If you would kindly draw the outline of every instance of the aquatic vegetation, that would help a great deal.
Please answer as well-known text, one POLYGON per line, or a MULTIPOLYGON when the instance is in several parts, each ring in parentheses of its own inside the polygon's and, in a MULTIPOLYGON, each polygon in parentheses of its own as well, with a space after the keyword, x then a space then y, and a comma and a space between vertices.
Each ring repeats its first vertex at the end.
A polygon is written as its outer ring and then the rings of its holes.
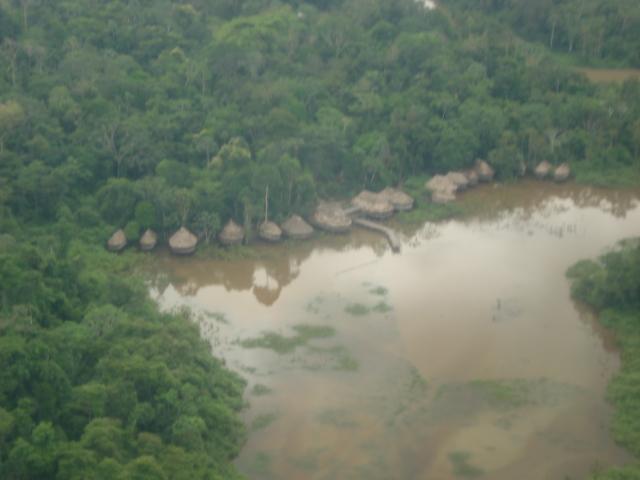
POLYGON ((483 470, 475 466, 470 463, 471 453, 466 451, 454 451, 448 455, 453 467, 454 474, 459 477, 470 478, 481 476, 485 473, 483 470))
POLYGON ((369 290, 370 293, 374 295, 380 296, 384 296, 387 295, 388 291, 388 289, 382 286, 378 286, 369 290))
MULTIPOLYGON (((542 378, 540 379, 479 380, 462 383, 451 383, 440 386, 436 394, 432 412, 439 418, 455 417, 459 418, 464 417, 488 410, 509 411, 532 405, 554 406, 575 400, 576 396, 585 395, 583 388, 542 378)), ((499 426, 503 428, 509 428, 503 421, 499 426)))
POLYGON ((208 311, 203 314, 208 318, 212 319, 220 323, 224 324, 228 324, 229 322, 228 318, 227 317, 224 313, 216 312, 208 312, 208 311))
POLYGON ((374 312, 383 314, 392 311, 393 309, 390 305, 383 301, 377 303, 372 309, 374 312))
POLYGON ((365 305, 358 303, 353 303, 346 306, 344 310, 347 313, 354 316, 362 316, 366 315, 370 313, 371 309, 365 305))
POLYGON ((261 396, 269 394, 273 391, 271 388, 265 385, 261 384, 256 384, 252 387, 251 392, 251 394, 255 396, 261 396))
POLYGON ((340 409, 328 409, 323 411, 316 416, 316 420, 321 423, 333 426, 339 428, 354 428, 358 426, 358 422, 354 420, 348 410, 340 409))
POLYGON ((306 472, 312 472, 316 471, 321 464, 321 460, 319 457, 327 450, 324 448, 316 448, 299 456, 289 459, 289 462, 297 468, 306 472))
POLYGON ((289 337, 273 332, 265 332, 259 337, 244 339, 239 342, 243 348, 262 348, 270 350, 280 354, 285 354, 293 352, 296 348, 306 345, 310 340, 317 339, 328 338, 335 335, 335 328, 328 326, 318 326, 301 324, 293 327, 297 334, 289 337))
POLYGON ((334 369, 338 371, 355 371, 359 369, 359 364, 357 360, 345 351, 345 352, 337 356, 336 359, 337 361, 334 369))
POLYGON ((272 471, 272 465, 273 461, 271 456, 269 453, 260 451, 255 453, 251 460, 245 463, 243 467, 244 473, 250 478, 258 478, 266 480, 274 479, 275 477, 272 471))
POLYGON ((280 416, 276 413, 267 413, 265 414, 261 414, 255 417, 252 421, 250 425, 250 430, 253 432, 267 428, 270 425, 280 416))
POLYGON ((305 309, 308 313, 311 313, 316 314, 320 313, 320 306, 325 302, 325 298, 322 296, 317 296, 314 298, 306 304, 305 309))
POLYGON ((306 351, 311 355, 323 357, 320 361, 313 362, 308 359, 302 361, 305 369, 316 370, 329 369, 337 371, 350 372, 356 371, 359 367, 358 361, 349 353, 348 349, 340 345, 336 345, 327 347, 308 346, 306 351))

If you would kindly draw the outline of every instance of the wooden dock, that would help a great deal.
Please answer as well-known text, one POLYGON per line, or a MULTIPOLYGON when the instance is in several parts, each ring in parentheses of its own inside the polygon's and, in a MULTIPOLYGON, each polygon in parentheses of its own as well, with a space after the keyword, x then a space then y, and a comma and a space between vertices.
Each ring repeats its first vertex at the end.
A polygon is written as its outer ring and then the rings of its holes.
POLYGON ((401 249, 401 243, 399 238, 395 231, 378 223, 368 220, 361 218, 357 217, 353 219, 353 223, 359 226, 384 234, 387 238, 391 247, 394 252, 399 252, 401 249))

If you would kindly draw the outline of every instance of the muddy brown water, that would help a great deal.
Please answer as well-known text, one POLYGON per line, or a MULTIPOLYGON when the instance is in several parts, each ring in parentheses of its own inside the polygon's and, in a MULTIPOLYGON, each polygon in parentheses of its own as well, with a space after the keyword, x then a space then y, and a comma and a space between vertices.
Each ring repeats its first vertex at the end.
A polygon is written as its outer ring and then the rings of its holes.
POLYGON ((460 200, 471 212, 465 218, 403 229, 403 253, 393 255, 384 240, 369 232, 356 231, 346 236, 321 236, 309 242, 256 247, 260 260, 217 261, 159 255, 154 263, 156 275, 151 291, 165 309, 187 305, 195 312, 204 337, 211 342, 213 352, 249 381, 246 396, 250 406, 244 414, 251 435, 236 462, 239 470, 252 479, 438 479, 474 478, 540 480, 585 477, 593 468, 626 463, 631 458, 613 443, 610 433, 611 410, 605 401, 605 386, 620 363, 612 336, 599 326, 589 311, 572 301, 565 270, 577 260, 597 256, 620 239, 640 235, 640 198, 637 193, 605 191, 575 186, 525 182, 513 185, 486 186, 464 194, 460 200), (322 338, 297 336, 296 325, 332 327, 322 338), (271 331, 283 352, 245 342, 258 338, 271 331))

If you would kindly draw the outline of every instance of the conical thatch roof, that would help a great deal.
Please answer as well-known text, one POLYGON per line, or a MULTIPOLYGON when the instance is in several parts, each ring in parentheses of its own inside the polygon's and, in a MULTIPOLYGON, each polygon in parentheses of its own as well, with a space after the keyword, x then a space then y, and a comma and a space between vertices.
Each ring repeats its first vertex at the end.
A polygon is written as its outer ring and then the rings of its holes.
POLYGON ((269 221, 264 221, 259 227, 258 235, 264 240, 272 242, 276 242, 281 240, 282 232, 280 228, 276 223, 269 221))
POLYGON ((141 250, 146 251, 152 250, 156 246, 157 242, 157 235, 152 229, 147 229, 144 233, 140 239, 139 243, 141 250))
POLYGON ((111 251, 116 252, 120 251, 126 247, 127 243, 127 239, 125 234, 123 230, 119 229, 110 237, 107 243, 107 248, 111 251))
POLYGON ((390 187, 388 187, 377 194, 381 197, 387 200, 393 206, 395 210, 400 211, 404 211, 409 210, 413 207, 414 203, 414 199, 412 197, 401 190, 390 187))
POLYGON ((228 246, 233 245, 239 244, 243 241, 244 237, 244 230, 237 224, 231 219, 230 219, 223 229, 219 235, 219 239, 221 243, 228 246))
POLYGON ((198 241, 197 237, 183 226, 169 239, 169 245, 173 253, 184 255, 193 253, 195 251, 198 241))
POLYGON ((493 180, 494 175, 494 171, 492 167, 484 160, 478 159, 476 162, 475 169, 479 177, 479 181, 487 182, 493 180))
POLYGON ((543 179, 547 177, 551 174, 552 168, 552 166, 548 161, 544 160, 537 165, 534 171, 535 176, 539 179, 543 179))
POLYGON ((379 219, 389 218, 394 213, 394 208, 390 202, 377 194, 367 190, 362 190, 357 196, 352 199, 352 205, 359 208, 362 213, 372 218, 379 219))
POLYGON ((457 190, 457 186, 448 175, 435 175, 425 184, 425 188, 430 192, 432 201, 436 203, 447 203, 456 199, 455 194, 457 190))
POLYGON ((558 182, 560 182, 564 181, 568 179, 571 173, 570 166, 566 163, 564 163, 559 166, 558 166, 554 172, 554 180, 558 182))
POLYGON ((298 215, 293 215, 283 223, 281 227, 285 235, 290 238, 297 239, 305 239, 310 238, 314 231, 312 227, 302 218, 298 215))
POLYGON ((346 233, 352 225, 352 221, 350 217, 346 215, 343 209, 339 204, 331 202, 326 202, 318 205, 316 210, 310 219, 312 224, 324 230, 334 233, 346 233))
POLYGON ((468 186, 471 187, 476 186, 479 182, 479 178, 478 173, 474 170, 476 169, 470 169, 463 172, 464 173, 466 177, 468 182, 468 186))
POLYGON ((453 171, 447 174, 447 176, 456 187, 456 191, 460 191, 464 190, 468 187, 469 183, 467 176, 463 172, 453 171))

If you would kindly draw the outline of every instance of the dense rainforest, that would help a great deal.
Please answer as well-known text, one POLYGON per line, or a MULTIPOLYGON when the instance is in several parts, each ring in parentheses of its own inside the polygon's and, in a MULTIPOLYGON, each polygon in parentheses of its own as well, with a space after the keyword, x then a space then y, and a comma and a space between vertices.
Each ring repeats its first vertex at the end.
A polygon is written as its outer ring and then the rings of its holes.
POLYGON ((636 67, 640 67, 640 4, 634 0, 617 0, 604 2, 599 0, 538 0, 534 1, 520 0, 449 0, 460 7, 481 11, 504 22, 525 38, 545 44, 552 50, 575 55, 583 62, 598 64, 605 63, 636 67))
MULTIPOLYGON (((550 51, 513 34, 514 26, 532 41, 547 35, 546 24, 521 25, 506 14, 518 10, 517 2, 494 2, 501 12, 496 18, 459 0, 447 0, 433 11, 412 0, 181 0, 0 0, 0 388, 0 477, 9 479, 126 478, 234 478, 230 463, 246 435, 236 413, 242 406, 243 382, 220 365, 187 320, 188 314, 160 314, 148 298, 142 280, 130 275, 135 255, 109 256, 101 247, 115 228, 123 227, 132 241, 148 226, 166 234, 185 224, 207 242, 229 217, 250 227, 261 220, 265 187, 270 190, 270 216, 276 219, 310 210, 318 198, 345 195, 364 187, 375 189, 470 165, 484 157, 505 181, 544 159, 570 162, 578 181, 615 184, 640 181, 640 83, 597 86, 555 60, 553 51, 567 40, 560 23, 550 51)), ((631 6, 626 28, 615 30, 623 47, 599 46, 598 54, 634 64, 635 6, 631 6)), ((606 22, 610 14, 592 9, 587 13, 606 22)), ((622 6, 624 1, 592 3, 622 6)))

